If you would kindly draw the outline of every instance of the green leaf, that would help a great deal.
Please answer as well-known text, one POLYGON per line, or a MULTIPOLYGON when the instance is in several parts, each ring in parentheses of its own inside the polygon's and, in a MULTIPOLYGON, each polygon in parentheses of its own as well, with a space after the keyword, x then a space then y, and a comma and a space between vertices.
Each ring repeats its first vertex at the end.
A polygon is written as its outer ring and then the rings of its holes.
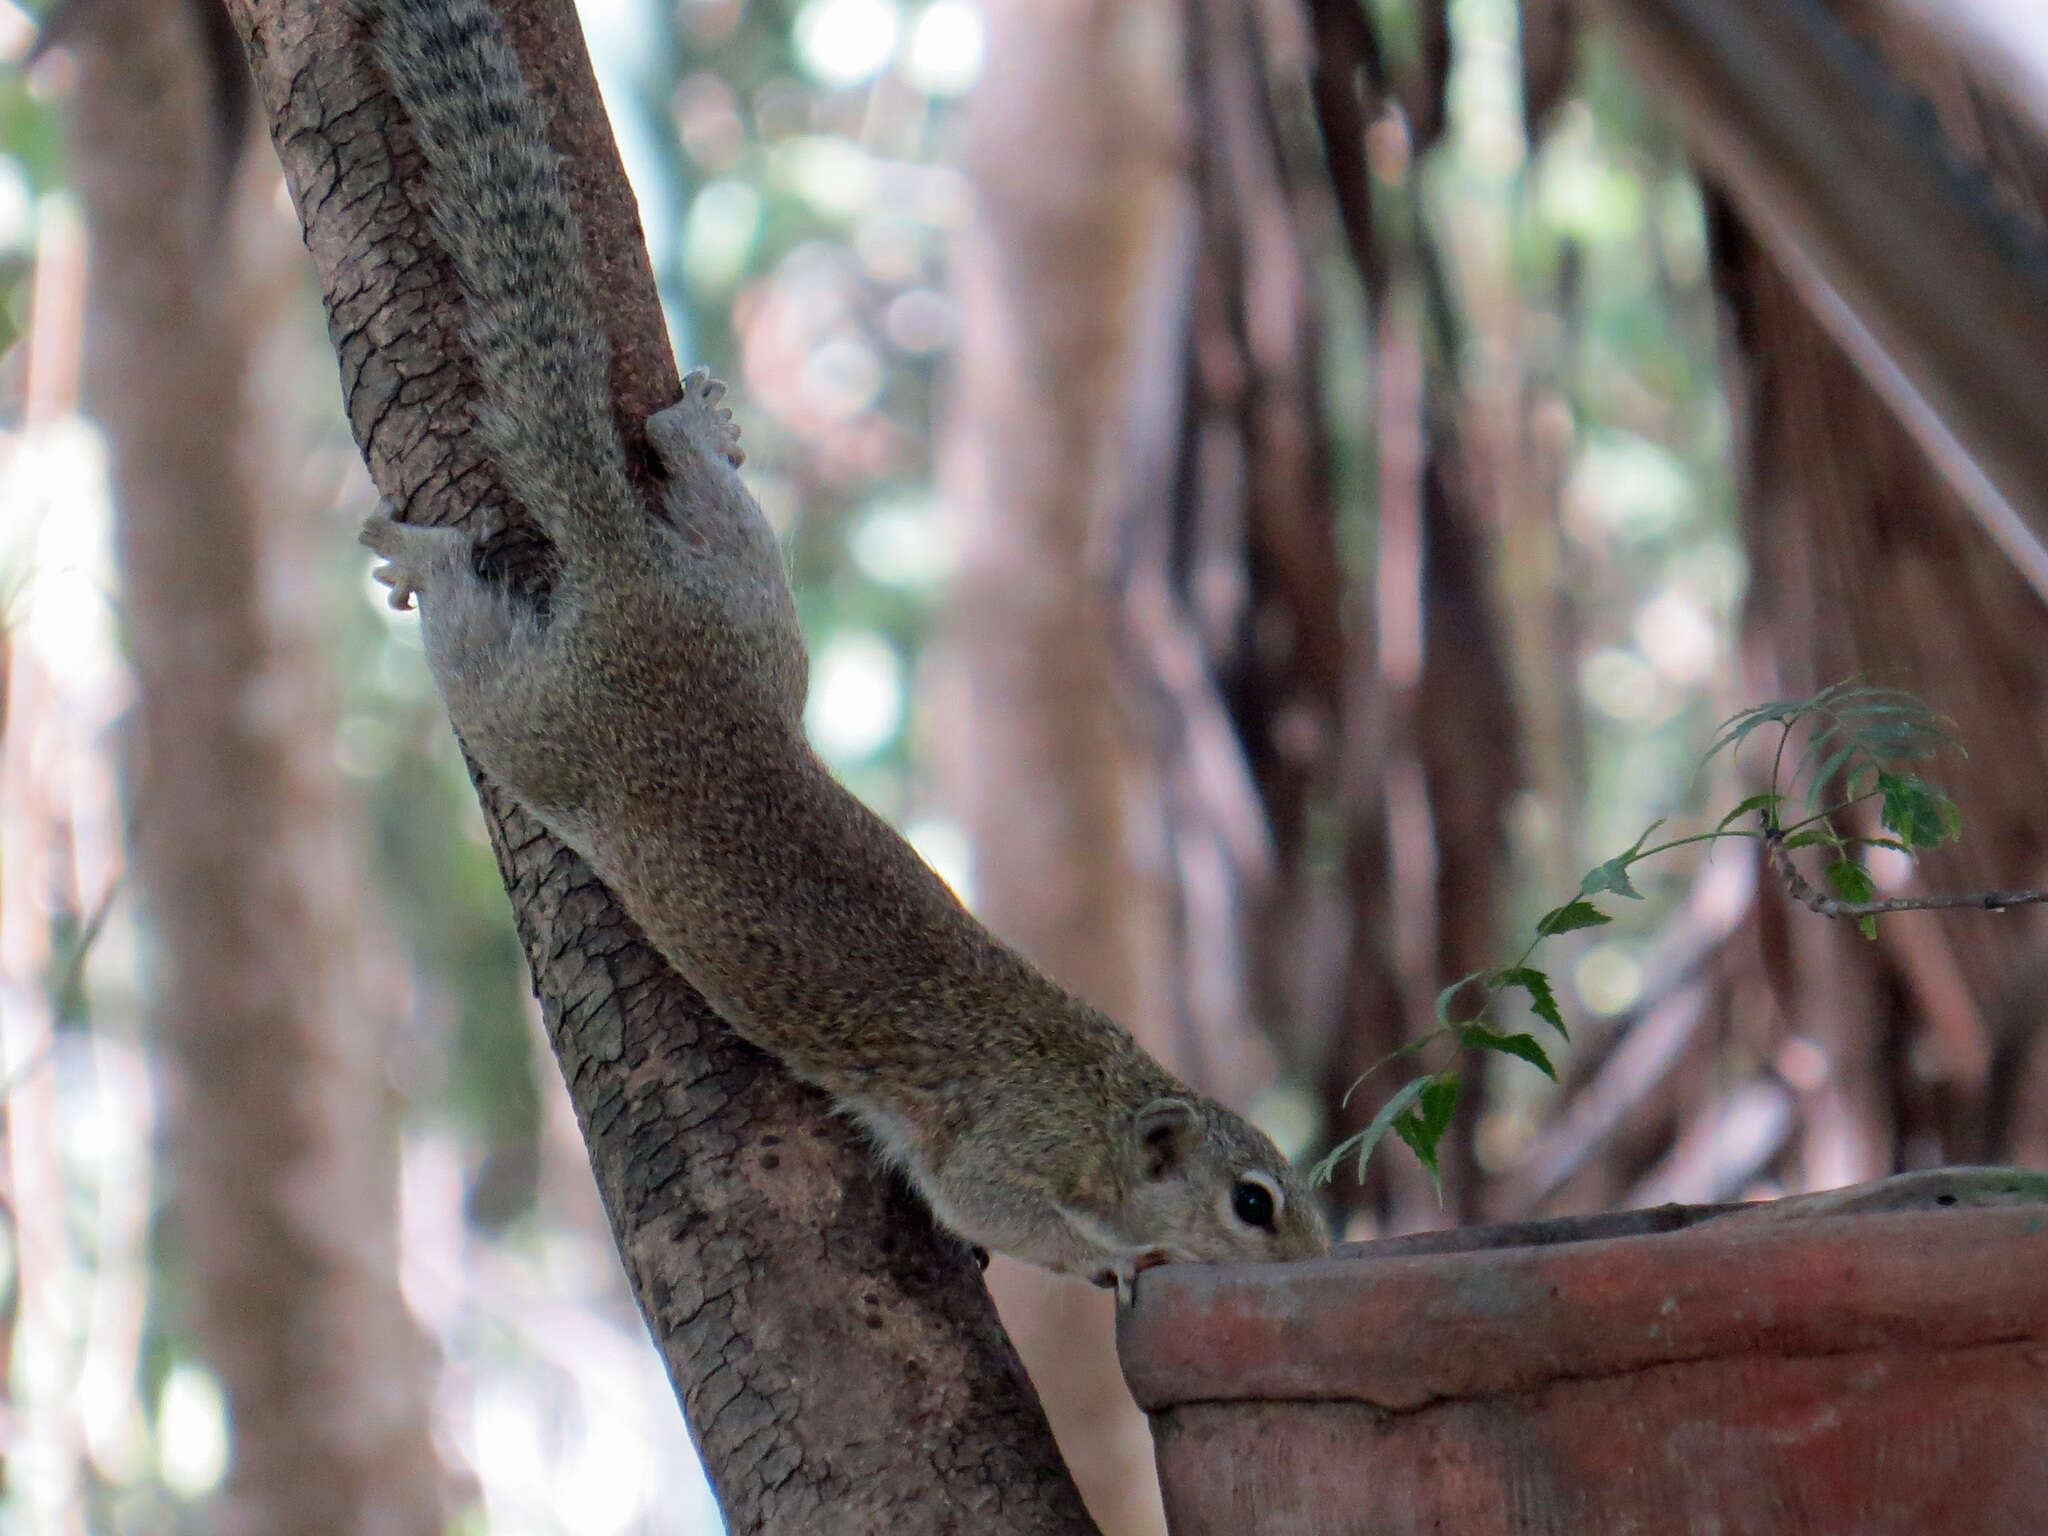
POLYGON ((1630 860, 1629 855, 1620 855, 1597 866, 1583 878, 1580 889, 1582 896, 1606 892, 1630 899, 1642 900, 1641 894, 1630 881, 1627 871, 1630 860))
POLYGON ((1841 722, 1829 719, 1815 728, 1810 734, 1797 760, 1800 765, 1810 764, 1820 758, 1828 745, 1845 728, 1841 722))
POLYGON ((1867 792, 1883 765, 1924 759, 1947 749, 1962 750, 1953 735, 1954 723, 1905 690, 1876 687, 1851 678, 1822 689, 1808 699, 1778 701, 1741 712, 1724 721, 1716 741, 1702 759, 1702 766, 1721 750, 1735 746, 1762 725, 1777 725, 1787 738, 1798 725, 1810 725, 1794 765, 1794 777, 1807 779, 1809 806, 1836 789, 1854 799, 1867 792))
POLYGON ((1630 881, 1627 870, 1640 856, 1644 844, 1665 823, 1661 818, 1648 826, 1627 850, 1597 866, 1585 876, 1581 883, 1579 895, 1588 896, 1605 892, 1640 901, 1641 894, 1630 881))
POLYGON ((1930 719, 1896 718, 1874 719, 1857 730, 1858 741, 1873 758, 1892 761, 1927 759, 1954 745, 1953 738, 1930 719))
POLYGON ((1434 1186, 1441 1196, 1441 1172, 1439 1164, 1439 1137, 1431 1137, 1418 1117, 1411 1113, 1398 1118, 1393 1125, 1393 1130, 1410 1148, 1431 1177, 1434 1186))
POLYGON ((1842 846, 1842 839, 1829 827, 1822 825, 1800 830, 1784 838, 1783 845, 1788 851, 1824 844, 1838 848, 1842 846))
POLYGON ((1778 808, 1782 804, 1783 796, 1772 792, 1764 792, 1747 797, 1730 810, 1716 825, 1714 830, 1718 833, 1727 830, 1733 822, 1748 814, 1757 813, 1764 821, 1774 821, 1778 808))
POLYGON ((1832 706, 1833 714, 1845 718, 1900 716, 1926 716, 1926 706, 1913 696, 1898 690, 1871 689, 1832 706))
POLYGON ((1768 724, 1788 724, 1809 709, 1809 701, 1778 701, 1739 712, 1722 722, 1719 736, 1702 757, 1703 764, 1725 749, 1733 747, 1738 750, 1742 742, 1759 727, 1768 724))
POLYGON ((1513 1056, 1531 1063, 1555 1082, 1557 1078, 1553 1065, 1539 1042, 1527 1033, 1503 1035, 1477 1025, 1468 1025, 1460 1031, 1460 1039, 1466 1046, 1513 1056))
POLYGON ((1916 776, 1879 773, 1878 788, 1882 798, 1881 824, 1911 848, 1934 848, 1960 834, 1960 813, 1946 795, 1916 776))
POLYGON ((1574 900, 1552 910, 1539 918, 1536 926, 1539 934, 1546 937, 1607 924, 1613 920, 1584 898, 1574 900))
MULTIPOLYGON (((1822 797, 1841 770, 1861 749, 1857 744, 1852 743, 1835 751, 1814 770, 1809 786, 1807 804, 1810 809, 1818 805, 1822 797)), ((1844 784, 1844 795, 1854 793, 1844 784)))
POLYGON ((1840 715, 1867 715, 1874 716, 1899 715, 1925 719, 1933 717, 1932 711, 1918 696, 1906 690, 1862 683, 1852 680, 1836 686, 1834 696, 1826 699, 1830 712, 1840 715))
POLYGON ((1437 1074, 1427 1082, 1422 1094, 1419 1109, 1421 1117, 1433 1135, 1440 1136, 1452 1117, 1459 1100, 1460 1078, 1456 1071, 1445 1071, 1437 1074))
POLYGON ((1519 966, 1502 970, 1492 979, 1497 988, 1518 987, 1528 995, 1533 1013, 1557 1031, 1561 1038, 1569 1038, 1547 974, 1539 969, 1527 966, 1519 966))
POLYGON ((1393 1128, 1427 1169, 1441 1196, 1441 1177, 1439 1165, 1439 1145, 1459 1099, 1459 1078, 1455 1072, 1444 1072, 1423 1080, 1418 1108, 1394 1118, 1393 1128))
POLYGON ((1837 897, 1846 902, 1859 903, 1872 900, 1876 893, 1875 883, 1868 871, 1856 859, 1840 858, 1828 864, 1823 872, 1824 878, 1837 897))
POLYGON ((1817 696, 1815 702, 1831 720, 1830 731, 1839 731, 1874 763, 1923 759, 1949 749, 1961 750, 1954 736, 1954 721, 1939 714, 1914 695, 1903 690, 1851 684, 1817 696))
POLYGON ((1364 1130, 1342 1142, 1310 1171, 1311 1182, 1328 1182, 1338 1163, 1355 1154, 1357 1161, 1357 1178, 1363 1180, 1370 1157, 1391 1126, 1422 1094, 1433 1079, 1425 1076, 1405 1084, 1388 1099, 1364 1130))

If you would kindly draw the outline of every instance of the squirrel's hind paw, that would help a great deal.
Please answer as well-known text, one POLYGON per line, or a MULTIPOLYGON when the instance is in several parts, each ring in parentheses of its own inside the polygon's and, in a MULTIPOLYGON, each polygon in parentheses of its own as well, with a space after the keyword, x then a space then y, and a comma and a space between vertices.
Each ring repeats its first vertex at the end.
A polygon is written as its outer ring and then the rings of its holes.
POLYGON ((648 420, 649 439, 672 472, 685 442, 710 459, 721 459, 735 469, 744 463, 745 455, 739 441, 741 434, 729 408, 721 404, 727 386, 701 366, 684 376, 682 397, 674 404, 654 413, 648 420))
POLYGON ((373 579, 391 589, 388 598, 391 608, 402 611, 413 608, 416 595, 433 590, 436 577, 453 570, 458 562, 468 562, 470 537, 455 529, 418 526, 397 521, 390 513, 390 502, 384 501, 361 529, 357 541, 383 558, 383 562, 372 570, 373 579))

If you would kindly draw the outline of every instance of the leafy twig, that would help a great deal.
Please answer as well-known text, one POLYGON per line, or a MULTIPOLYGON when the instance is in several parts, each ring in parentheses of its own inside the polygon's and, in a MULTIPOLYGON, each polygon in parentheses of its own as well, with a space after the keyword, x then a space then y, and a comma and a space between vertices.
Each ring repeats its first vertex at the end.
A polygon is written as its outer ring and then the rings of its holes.
POLYGON ((1783 831, 1772 825, 1764 831, 1763 840, 1770 864, 1792 898, 1823 917, 1861 920, 1887 914, 1922 910, 1977 909, 1996 912, 2015 906, 2048 902, 2048 889, 1951 893, 1851 901, 1831 896, 1810 884, 1792 861, 1783 831))
MULTIPOLYGON (((1741 801, 1710 830, 1649 844, 1661 821, 1652 824, 1628 849, 1589 870, 1573 898, 1538 918, 1533 936, 1510 965, 1461 978, 1438 994, 1435 1027, 1384 1058, 1425 1051, 1444 1043, 1517 1057, 1556 1079, 1547 1051, 1532 1034, 1501 1032, 1489 1020, 1503 992, 1521 990, 1537 1017, 1568 1039, 1548 975, 1529 961, 1547 938, 1613 921, 1594 898, 1642 899, 1629 874, 1634 864, 1690 844, 1736 838, 1762 841, 1768 861, 1793 898, 1820 915, 1856 921, 1866 936, 1874 935, 1876 917, 1905 911, 1966 908, 1993 910, 2048 900, 2048 891, 2022 890, 1880 899, 1858 851, 1878 846, 1909 854, 1938 847, 1960 835, 1960 815, 1949 797, 1914 771, 1914 766, 1947 750, 1960 751, 1951 722, 1908 693, 1850 679, 1802 700, 1778 701, 1740 712, 1724 722, 1701 767, 1724 749, 1736 753, 1756 731, 1768 726, 1778 729, 1766 789, 1741 801), (1792 852, 1815 845, 1834 855, 1821 874, 1833 895, 1816 888, 1793 864, 1792 852), (1877 799, 1881 836, 1841 829, 1836 818, 1877 799), (1786 823, 1781 814, 1788 796, 1790 782, 1807 779, 1806 813, 1786 823), (1475 984, 1480 993, 1476 1008, 1460 1017, 1451 1006, 1475 984), (1802 750, 1791 756, 1794 730, 1803 732, 1802 750), (1755 827, 1736 825, 1754 815, 1755 827)), ((1459 1099, 1460 1077, 1448 1064, 1395 1090, 1364 1131, 1342 1141, 1312 1172, 1312 1179, 1328 1179, 1340 1162, 1355 1154, 1361 1179, 1368 1159, 1390 1129, 1413 1150, 1433 1179, 1438 1177, 1437 1147, 1459 1099)))

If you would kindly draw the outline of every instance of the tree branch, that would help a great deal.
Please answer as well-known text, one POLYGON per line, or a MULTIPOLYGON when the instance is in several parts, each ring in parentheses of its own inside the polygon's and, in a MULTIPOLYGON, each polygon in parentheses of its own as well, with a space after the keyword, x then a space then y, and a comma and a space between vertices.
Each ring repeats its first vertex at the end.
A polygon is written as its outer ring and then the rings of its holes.
MULTIPOLYGON (((548 1027, 627 1270, 734 1531, 1067 1533, 1091 1528, 965 1247, 943 1235, 823 1101, 738 1040, 647 945, 591 871, 505 796, 478 785, 548 1027)), ((422 222, 413 138, 367 59, 357 7, 302 0, 229 0, 318 270, 352 426, 378 483, 393 499, 478 531, 518 526, 510 501, 467 430, 473 381, 459 337, 460 297, 422 222)), ((625 184, 568 0, 505 0, 500 9, 565 160, 612 346, 614 396, 633 460, 644 415, 679 392, 629 189, 625 184)))
POLYGON ((1855 919, 1900 912, 1957 909, 2000 911, 2016 906, 2048 902, 2048 890, 2037 889, 1959 893, 1853 901, 1832 897, 1813 886, 1793 864, 1782 830, 1771 825, 1763 836, 1769 862, 1790 896, 1819 915, 1831 918, 1855 919))

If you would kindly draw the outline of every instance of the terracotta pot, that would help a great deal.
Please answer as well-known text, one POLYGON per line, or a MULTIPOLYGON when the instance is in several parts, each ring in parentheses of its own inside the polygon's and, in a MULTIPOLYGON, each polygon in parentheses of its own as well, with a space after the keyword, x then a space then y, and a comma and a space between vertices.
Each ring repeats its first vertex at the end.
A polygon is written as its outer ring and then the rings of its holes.
POLYGON ((1446 1234, 1430 1243, 1360 1244, 1327 1261, 1275 1266, 1175 1266, 1146 1272, 1120 1327, 1120 1351, 1131 1388, 1151 1421, 1174 1536, 1664 1536, 2048 1536, 2048 1205, 1760 1220, 1683 1209, 1446 1234))

